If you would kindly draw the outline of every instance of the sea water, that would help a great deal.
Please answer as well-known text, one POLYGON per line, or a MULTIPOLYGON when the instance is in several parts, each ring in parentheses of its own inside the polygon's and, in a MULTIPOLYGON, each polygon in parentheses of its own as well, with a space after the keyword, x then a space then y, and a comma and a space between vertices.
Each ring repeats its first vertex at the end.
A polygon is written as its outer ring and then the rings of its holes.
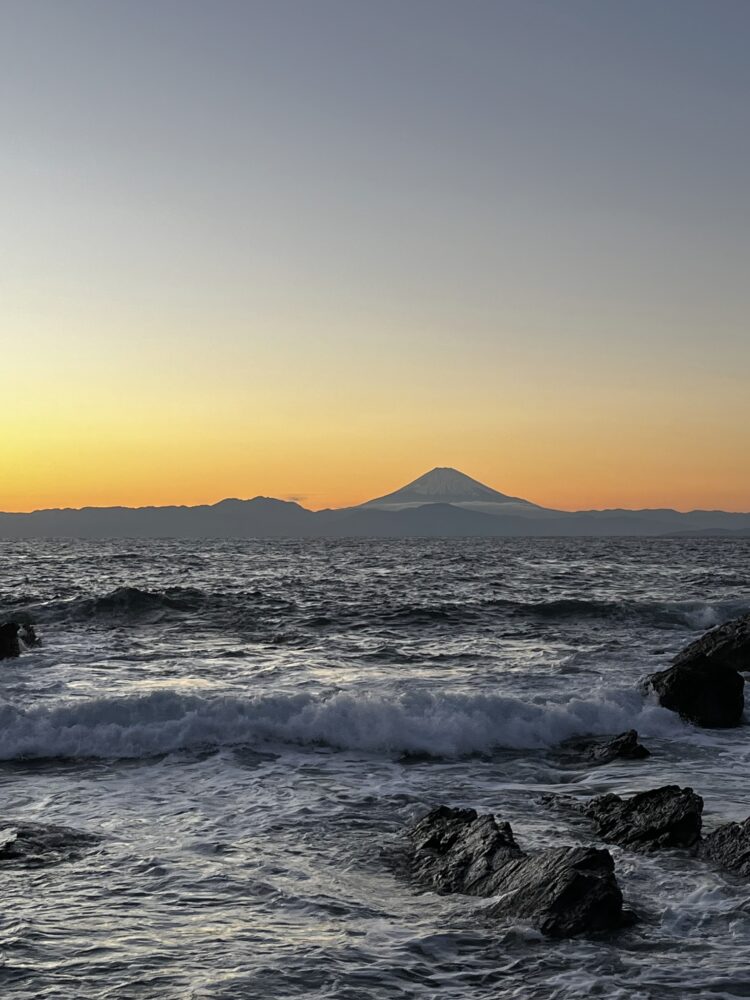
POLYGON ((750 815, 749 730, 698 730, 638 693, 638 681, 702 631, 750 609, 750 540, 469 540, 388 541, 25 541, 0 543, 0 621, 29 617, 44 644, 0 665, 0 822, 55 823, 102 836, 80 859, 37 868, 0 864, 0 994, 4 997, 90 998, 334 998, 342 1000, 393 998, 619 998, 750 997, 750 885, 675 851, 643 856, 611 848, 626 902, 640 917, 635 927, 603 937, 550 942, 524 923, 490 919, 485 900, 428 893, 407 881, 396 863, 405 826, 438 802, 492 812, 510 823, 522 848, 593 842, 593 829, 544 803, 550 793, 584 798, 607 791, 627 793, 668 783, 691 786, 705 798, 704 828, 750 815), (560 746, 573 735, 618 733, 632 726, 653 754, 648 760, 593 767, 560 746))

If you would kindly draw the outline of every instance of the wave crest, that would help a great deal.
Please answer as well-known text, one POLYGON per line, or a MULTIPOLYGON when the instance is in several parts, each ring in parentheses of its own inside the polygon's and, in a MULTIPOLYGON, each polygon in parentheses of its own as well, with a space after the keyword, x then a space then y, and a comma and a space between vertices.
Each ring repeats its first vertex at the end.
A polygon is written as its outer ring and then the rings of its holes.
POLYGON ((279 694, 248 698, 187 695, 165 690, 143 695, 74 700, 24 711, 8 705, 0 709, 0 759, 45 758, 137 758, 201 746, 219 747, 268 741, 300 745, 326 745, 332 748, 380 753, 414 753, 450 757, 508 748, 531 749, 552 746, 580 734, 604 735, 636 727, 644 736, 683 733, 687 727, 672 713, 646 701, 637 692, 614 688, 588 700, 572 699, 562 703, 537 704, 497 695, 414 692, 396 697, 340 692, 325 696, 279 694))

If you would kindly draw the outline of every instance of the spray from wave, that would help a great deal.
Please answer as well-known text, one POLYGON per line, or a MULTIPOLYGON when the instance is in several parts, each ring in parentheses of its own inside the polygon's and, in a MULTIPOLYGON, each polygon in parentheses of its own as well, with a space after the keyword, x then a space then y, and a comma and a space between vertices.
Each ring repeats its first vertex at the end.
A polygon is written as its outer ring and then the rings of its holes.
POLYGON ((687 727, 674 715, 629 690, 609 689, 590 699, 539 704, 503 696, 420 692, 394 697, 338 692, 326 697, 308 694, 259 696, 255 698, 204 697, 165 690, 142 695, 67 701, 48 708, 38 707, 24 711, 8 705, 0 709, 0 759, 41 758, 137 758, 201 746, 227 746, 268 741, 379 753, 418 753, 447 758, 507 748, 543 748, 580 734, 609 734, 633 727, 646 736, 684 733, 687 727))

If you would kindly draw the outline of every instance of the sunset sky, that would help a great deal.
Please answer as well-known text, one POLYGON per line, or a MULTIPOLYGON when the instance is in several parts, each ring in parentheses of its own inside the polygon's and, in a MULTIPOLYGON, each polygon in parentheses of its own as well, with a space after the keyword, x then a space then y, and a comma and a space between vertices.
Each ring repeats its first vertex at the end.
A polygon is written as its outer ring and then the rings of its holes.
POLYGON ((750 510, 750 8, 746 0, 264 0, 0 0, 0 338, 4 378, 0 406, 0 508, 202 502, 261 494, 296 499, 313 508, 353 504, 396 488, 436 465, 452 465, 504 492, 560 508, 671 506, 750 510))

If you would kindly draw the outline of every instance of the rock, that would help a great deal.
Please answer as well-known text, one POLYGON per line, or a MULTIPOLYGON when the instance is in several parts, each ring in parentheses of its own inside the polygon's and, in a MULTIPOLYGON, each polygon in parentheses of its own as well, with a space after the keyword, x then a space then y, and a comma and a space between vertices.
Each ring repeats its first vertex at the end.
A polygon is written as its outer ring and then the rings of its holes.
POLYGON ((523 852, 516 843, 509 823, 498 823, 492 814, 479 816, 473 809, 455 809, 439 805, 413 826, 409 832, 414 848, 413 874, 421 881, 430 883, 435 890, 441 893, 461 893, 482 896, 492 895, 492 878, 500 866, 511 860, 523 857, 523 852))
POLYGON ((722 868, 745 877, 750 877, 750 817, 742 823, 727 823, 705 837, 700 845, 699 852, 700 856, 713 862, 722 868))
POLYGON ((510 916, 529 920, 546 935, 557 937, 617 928, 623 925, 622 895, 614 875, 614 863, 608 851, 590 848, 562 847, 527 855, 517 846, 509 823, 499 823, 493 815, 480 816, 472 809, 455 809, 440 805, 411 828, 409 835, 412 844, 411 874, 440 893, 462 893, 483 897, 502 896, 492 906, 490 912, 497 916, 510 916))
POLYGON ((702 726, 724 728, 740 725, 744 708, 744 678, 734 670, 721 666, 705 657, 698 657, 687 661, 683 661, 663 671, 655 673, 646 678, 643 685, 644 694, 654 690, 658 697, 661 705, 680 714, 685 719, 702 726))
POLYGON ((710 630, 682 650, 672 661, 675 666, 706 661, 711 666, 737 671, 750 671, 750 613, 710 630))
POLYGON ((614 862, 608 850, 585 847, 563 847, 550 849, 508 863, 499 869, 494 880, 493 894, 502 894, 501 899, 492 905, 490 912, 497 916, 509 916, 528 919, 547 936, 566 937, 581 933, 611 930, 632 922, 623 914, 621 893, 614 874, 614 862))
POLYGON ((639 793, 626 800, 611 793, 590 800, 583 808, 584 813, 595 822, 598 836, 606 841, 643 852, 672 847, 692 847, 700 840, 703 800, 689 788, 670 785, 639 793))
POLYGON ((750 670, 750 613, 709 631, 679 652, 668 669, 651 675, 644 681, 644 691, 656 691, 662 705, 679 713, 682 717, 699 725, 725 728, 740 725, 744 708, 744 679, 737 671, 750 670))
POLYGON ((63 826, 10 822, 0 826, 0 866, 11 864, 27 867, 36 867, 77 859, 85 849, 99 842, 101 838, 96 835, 79 831, 63 826))
POLYGON ((632 760, 643 759, 650 756, 648 749, 638 742, 638 732, 632 729, 606 741, 576 741, 571 747, 583 752, 588 759, 597 764, 604 764, 618 758, 632 760))
POLYGON ((20 625, 15 622, 0 623, 0 659, 7 658, 16 657, 20 655, 20 645, 18 637, 20 625))

